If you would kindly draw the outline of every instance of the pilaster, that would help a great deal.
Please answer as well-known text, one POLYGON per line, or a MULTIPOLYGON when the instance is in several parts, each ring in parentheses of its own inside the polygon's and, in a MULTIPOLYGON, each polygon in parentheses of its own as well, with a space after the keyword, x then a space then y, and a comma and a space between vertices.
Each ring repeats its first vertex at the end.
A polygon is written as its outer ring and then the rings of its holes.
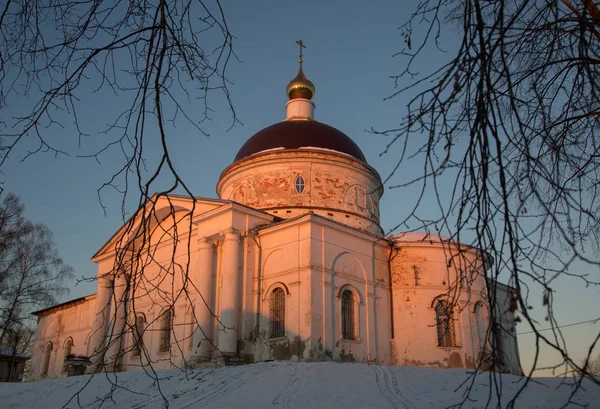
POLYGON ((86 373, 93 373, 103 366, 104 356, 106 352, 105 345, 105 341, 107 326, 107 322, 110 315, 111 307, 110 301, 112 297, 112 281, 110 275, 106 274, 97 278, 98 284, 97 292, 95 302, 95 313, 92 325, 92 333, 89 341, 91 346, 89 350, 91 351, 90 359, 92 363, 87 369, 86 373))
POLYGON ((126 312, 129 284, 127 273, 122 272, 115 276, 114 281, 113 297, 110 301, 112 314, 109 318, 109 327, 107 332, 110 336, 108 338, 107 353, 105 357, 105 364, 107 369, 111 371, 120 371, 123 352, 123 347, 125 331, 126 312))
POLYGON ((193 319, 195 320, 194 325, 192 355, 192 360, 205 360, 209 359, 213 345, 211 334, 213 314, 211 310, 212 300, 212 290, 213 242, 204 237, 197 240, 198 256, 198 265, 194 277, 194 285, 199 295, 195 299, 193 319))
POLYGON ((237 354, 238 320, 238 309, 239 269, 239 259, 240 237, 239 232, 235 229, 231 228, 224 232, 222 274, 221 304, 220 313, 220 319, 221 323, 218 343, 219 349, 223 355, 229 356, 237 354))

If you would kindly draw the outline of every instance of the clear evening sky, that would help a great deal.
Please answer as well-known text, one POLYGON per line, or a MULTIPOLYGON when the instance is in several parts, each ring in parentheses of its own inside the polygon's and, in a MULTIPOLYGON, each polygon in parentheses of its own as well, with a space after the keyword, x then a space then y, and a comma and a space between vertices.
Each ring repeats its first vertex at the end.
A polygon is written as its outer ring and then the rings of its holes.
MULTIPOLYGON (((211 103, 213 120, 201 125, 210 134, 208 138, 181 120, 169 136, 170 149, 178 170, 195 196, 216 197, 215 187, 222 170, 231 163, 240 146, 258 130, 284 119, 286 101, 285 86, 297 73, 298 47, 294 41, 302 39, 307 47, 304 53, 304 73, 316 85, 315 118, 339 129, 354 139, 363 151, 368 161, 385 178, 396 164, 399 148, 379 157, 391 138, 369 134, 368 129, 383 130, 397 126, 405 112, 409 94, 387 101, 383 99, 394 92, 394 83, 390 76, 400 73, 407 61, 402 57, 392 57, 405 46, 399 28, 416 8, 414 1, 309 1, 258 1, 225 1, 223 5, 229 27, 234 36, 234 50, 240 61, 233 59, 228 68, 231 96, 240 123, 229 130, 232 120, 226 104, 217 96, 211 103)), ((75 157, 89 153, 106 136, 100 132, 109 120, 103 113, 127 103, 108 93, 99 93, 81 101, 79 116, 89 135, 78 148, 76 131, 69 121, 55 137, 64 139, 72 154, 69 158, 40 153, 21 162, 25 152, 33 147, 24 145, 12 155, 1 176, 4 189, 18 194, 26 206, 26 217, 45 224, 52 230, 61 255, 74 268, 77 277, 92 277, 97 267, 89 259, 122 224, 119 196, 107 191, 103 197, 108 208, 106 217, 98 201, 96 191, 120 165, 121 156, 114 150, 100 157, 100 162, 75 157)), ((557 290, 555 311, 559 324, 564 325, 598 318, 600 300, 598 288, 585 288, 580 282, 564 278, 555 284, 557 290)), ((386 232, 405 217, 417 192, 413 188, 389 189, 387 185, 381 204, 381 221, 386 232)), ((600 324, 596 322, 564 328, 570 352, 577 361, 583 357, 598 331, 600 324)), ((419 67, 423 74, 448 58, 459 39, 459 33, 448 26, 441 41, 447 53, 427 49, 419 67)), ((518 336, 522 363, 525 371, 530 368, 533 356, 532 334, 518 336)), ((10 112, 16 115, 28 111, 35 100, 21 97, 12 99, 10 112)), ((74 284, 68 299, 95 292, 95 283, 74 284)), ((540 328, 546 328, 540 295, 539 302, 533 300, 534 310, 540 309, 540 328)), ((543 353, 539 367, 554 363, 553 354, 543 353)), ((400 173, 415 175, 423 169, 403 167, 400 173)), ((134 212, 137 200, 128 201, 128 214, 134 212)), ((526 332, 530 329, 521 323, 516 332, 526 332)), ((410 77, 400 80, 399 87, 407 86, 410 77)), ((415 27, 415 43, 418 39, 419 27, 415 27)), ((399 181, 391 179, 391 186, 399 181)))

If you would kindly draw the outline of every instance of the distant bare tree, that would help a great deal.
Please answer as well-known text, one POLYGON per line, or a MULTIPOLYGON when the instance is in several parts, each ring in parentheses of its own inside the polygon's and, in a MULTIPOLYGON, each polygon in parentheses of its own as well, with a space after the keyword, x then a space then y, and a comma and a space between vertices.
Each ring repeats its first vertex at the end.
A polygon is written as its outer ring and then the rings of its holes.
MULTIPOLYGON (((33 347, 33 343, 35 332, 29 325, 23 325, 11 329, 7 334, 4 344, 9 348, 12 355, 12 359, 9 365, 9 369, 8 380, 13 378, 14 361, 19 354, 31 356, 33 347)), ((30 359, 25 364, 25 373, 27 373, 31 365, 30 359)))
POLYGON ((56 249, 50 230, 44 225, 31 223, 23 218, 23 206, 18 197, 13 194, 7 194, 0 208, 0 263, 1 268, 0 319, 0 345, 20 343, 24 338, 23 334, 31 320, 30 314, 33 310, 46 307, 54 303, 66 290, 65 281, 73 276, 71 267, 65 266, 56 249))
POLYGON ((5 344, 10 348, 13 353, 18 354, 31 354, 32 343, 35 331, 28 326, 21 326, 13 330, 8 333, 5 339, 5 344))
POLYGON ((596 377, 600 377, 600 355, 595 356, 597 357, 590 359, 586 365, 586 361, 582 362, 581 366, 586 368, 590 375, 596 377))
MULTIPOLYGON (((385 180, 391 189, 415 185, 420 192, 411 211, 395 228, 424 229, 450 235, 454 239, 467 242, 487 252, 493 261, 488 278, 505 280, 516 289, 510 308, 533 328, 537 348, 533 369, 538 368, 540 347, 545 344, 560 353, 566 365, 585 375, 591 375, 569 352, 554 313, 555 282, 557 278, 567 276, 587 286, 598 285, 600 276, 586 272, 599 270, 600 207, 598 185, 600 170, 600 13, 597 2, 589 0, 526 0, 504 1, 455 0, 448 1, 422 0, 402 29, 404 47, 399 53, 406 65, 395 78, 398 89, 390 98, 400 95, 409 98, 407 111, 399 125, 393 129, 373 131, 393 137, 385 152, 398 157, 397 169, 385 180), (437 207, 439 215, 423 214, 421 205, 427 202, 437 207), (547 322, 542 326, 530 308, 542 309, 547 322), (456 37, 458 45, 447 52, 441 50, 452 46, 443 40, 456 37), (431 65, 432 54, 440 51, 440 63, 431 65), (404 169, 422 169, 417 177, 404 169), (552 332, 541 332, 542 327, 550 325, 552 332)), ((490 302, 495 303, 494 281, 490 281, 490 302)))
MULTIPOLYGON (((17 227, 11 240, 0 238, 0 242, 4 242, 7 246, 5 250, 0 256, 0 262, 4 267, 4 288, 0 302, 0 346, 9 341, 13 344, 22 342, 23 328, 27 327, 31 320, 30 314, 33 310, 43 308, 57 302, 59 296, 66 292, 65 281, 72 277, 72 268, 65 265, 58 255, 50 230, 44 225, 36 224, 23 220, 19 211, 12 216, 18 220, 17 227)), ((20 202, 10 195, 4 201, 5 209, 9 203, 11 209, 22 209, 20 202)))
POLYGON ((19 199, 16 195, 10 193, 4 195, 0 208, 0 299, 4 297, 4 293, 8 288, 8 276, 12 266, 11 263, 13 261, 8 255, 16 240, 18 233, 21 229, 24 222, 22 214, 23 210, 23 206, 19 199))

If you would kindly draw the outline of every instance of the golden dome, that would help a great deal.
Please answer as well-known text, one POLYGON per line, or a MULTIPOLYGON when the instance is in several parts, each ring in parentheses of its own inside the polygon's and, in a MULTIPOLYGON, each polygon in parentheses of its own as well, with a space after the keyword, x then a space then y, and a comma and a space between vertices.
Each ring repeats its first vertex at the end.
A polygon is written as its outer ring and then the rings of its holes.
POLYGON ((286 92, 290 100, 299 98, 312 99, 315 93, 315 89, 314 85, 311 81, 307 79, 302 70, 302 64, 300 61, 300 66, 299 71, 297 75, 294 79, 290 81, 286 88, 286 92))

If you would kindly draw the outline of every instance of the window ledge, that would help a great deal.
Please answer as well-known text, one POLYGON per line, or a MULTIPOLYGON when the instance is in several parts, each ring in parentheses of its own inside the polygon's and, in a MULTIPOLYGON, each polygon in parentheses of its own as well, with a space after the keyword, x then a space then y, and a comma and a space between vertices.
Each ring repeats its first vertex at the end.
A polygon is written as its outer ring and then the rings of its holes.
POLYGON ((340 342, 344 342, 348 343, 357 344, 361 343, 361 339, 358 337, 354 339, 348 339, 341 337, 339 339, 340 342))
POLYGON ((283 336, 279 337, 269 338, 265 339, 265 342, 274 342, 283 341, 288 339, 287 336, 283 336))

